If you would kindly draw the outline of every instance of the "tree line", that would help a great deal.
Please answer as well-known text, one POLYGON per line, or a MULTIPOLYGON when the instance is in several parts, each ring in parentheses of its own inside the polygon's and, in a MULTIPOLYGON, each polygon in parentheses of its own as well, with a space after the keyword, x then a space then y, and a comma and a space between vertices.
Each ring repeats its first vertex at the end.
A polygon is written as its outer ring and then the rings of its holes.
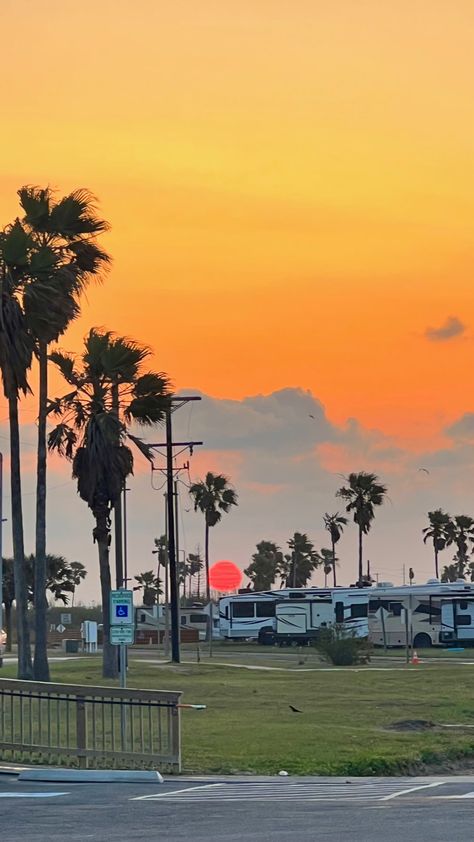
MULTIPOLYGON (((322 568, 325 578, 325 586, 330 575, 332 579, 332 584, 335 588, 337 584, 336 568, 339 560, 336 554, 336 546, 350 520, 338 511, 333 514, 326 512, 323 517, 323 527, 328 532, 330 546, 316 550, 306 533, 296 532, 288 542, 290 552, 284 554, 274 542, 266 540, 260 542, 250 564, 244 571, 255 590, 269 590, 280 578, 280 587, 303 587, 307 585, 314 571, 322 568)), ((364 572, 363 549, 363 538, 370 530, 374 521, 376 508, 382 505, 386 499, 387 489, 375 474, 366 472, 349 473, 345 480, 345 484, 337 490, 336 497, 341 499, 346 503, 345 512, 352 515, 353 520, 357 527, 358 543, 358 566, 356 583, 361 587, 371 583, 370 574, 364 572)))
POLYGON ((440 578, 439 569, 439 555, 450 546, 455 548, 452 563, 444 566, 441 575, 441 582, 451 582, 468 577, 474 582, 474 562, 470 560, 474 551, 474 518, 467 515, 457 515, 453 517, 442 509, 439 508, 428 513, 429 525, 422 530, 424 543, 431 542, 433 547, 434 557, 434 568, 436 578, 440 578))

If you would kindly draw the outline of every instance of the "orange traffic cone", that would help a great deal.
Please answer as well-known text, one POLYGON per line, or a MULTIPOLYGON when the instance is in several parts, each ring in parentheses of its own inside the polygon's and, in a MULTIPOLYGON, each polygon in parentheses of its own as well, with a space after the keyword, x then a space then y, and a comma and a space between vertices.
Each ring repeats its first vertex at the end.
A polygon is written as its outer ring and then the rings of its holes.
POLYGON ((420 664, 420 660, 418 657, 416 650, 414 650, 413 653, 412 657, 411 662, 413 665, 417 665, 420 664))

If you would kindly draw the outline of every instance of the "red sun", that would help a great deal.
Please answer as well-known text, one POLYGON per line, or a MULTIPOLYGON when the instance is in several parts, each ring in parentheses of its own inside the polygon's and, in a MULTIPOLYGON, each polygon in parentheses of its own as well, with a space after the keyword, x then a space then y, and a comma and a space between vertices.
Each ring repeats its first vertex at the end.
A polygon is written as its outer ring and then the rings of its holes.
POLYGON ((242 570, 233 562, 228 560, 223 560, 217 562, 210 567, 209 574, 210 585, 215 590, 221 592, 229 592, 237 590, 241 584, 243 576, 242 570))

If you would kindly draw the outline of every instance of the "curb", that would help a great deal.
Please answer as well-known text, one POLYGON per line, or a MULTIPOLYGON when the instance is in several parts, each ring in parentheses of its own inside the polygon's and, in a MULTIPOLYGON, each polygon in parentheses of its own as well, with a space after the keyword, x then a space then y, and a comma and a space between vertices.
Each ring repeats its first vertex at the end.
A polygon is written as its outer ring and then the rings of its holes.
POLYGON ((30 769, 21 771, 18 777, 19 781, 54 783, 130 783, 141 784, 145 783, 162 784, 164 779, 158 771, 122 770, 90 770, 86 769, 80 770, 66 769, 30 769))

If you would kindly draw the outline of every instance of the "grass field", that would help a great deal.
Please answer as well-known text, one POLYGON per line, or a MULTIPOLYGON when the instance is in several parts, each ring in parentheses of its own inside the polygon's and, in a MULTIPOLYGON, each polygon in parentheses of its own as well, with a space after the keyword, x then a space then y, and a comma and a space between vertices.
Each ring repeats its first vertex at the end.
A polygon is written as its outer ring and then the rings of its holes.
MULTIPOLYGON (((183 770, 195 773, 250 773, 273 774, 282 769, 294 774, 368 775, 418 772, 455 763, 468 763, 474 752, 474 667, 438 659, 416 667, 361 671, 349 670, 306 671, 294 661, 299 655, 287 653, 289 669, 278 671, 247 670, 201 662, 161 666, 131 657, 128 681, 130 687, 183 690, 185 702, 207 704, 207 710, 202 712, 183 711, 183 770), (395 731, 390 726, 402 720, 428 720, 436 725, 426 730, 395 731), (300 709, 303 713, 292 713, 290 704, 300 709), (442 728, 447 724, 463 725, 459 728, 442 728)), ((102 685, 99 658, 80 659, 52 664, 52 679, 56 681, 102 685)), ((3 677, 14 677, 14 666, 8 666, 2 672, 3 677)), ((215 660, 225 660, 221 652, 215 660)))

